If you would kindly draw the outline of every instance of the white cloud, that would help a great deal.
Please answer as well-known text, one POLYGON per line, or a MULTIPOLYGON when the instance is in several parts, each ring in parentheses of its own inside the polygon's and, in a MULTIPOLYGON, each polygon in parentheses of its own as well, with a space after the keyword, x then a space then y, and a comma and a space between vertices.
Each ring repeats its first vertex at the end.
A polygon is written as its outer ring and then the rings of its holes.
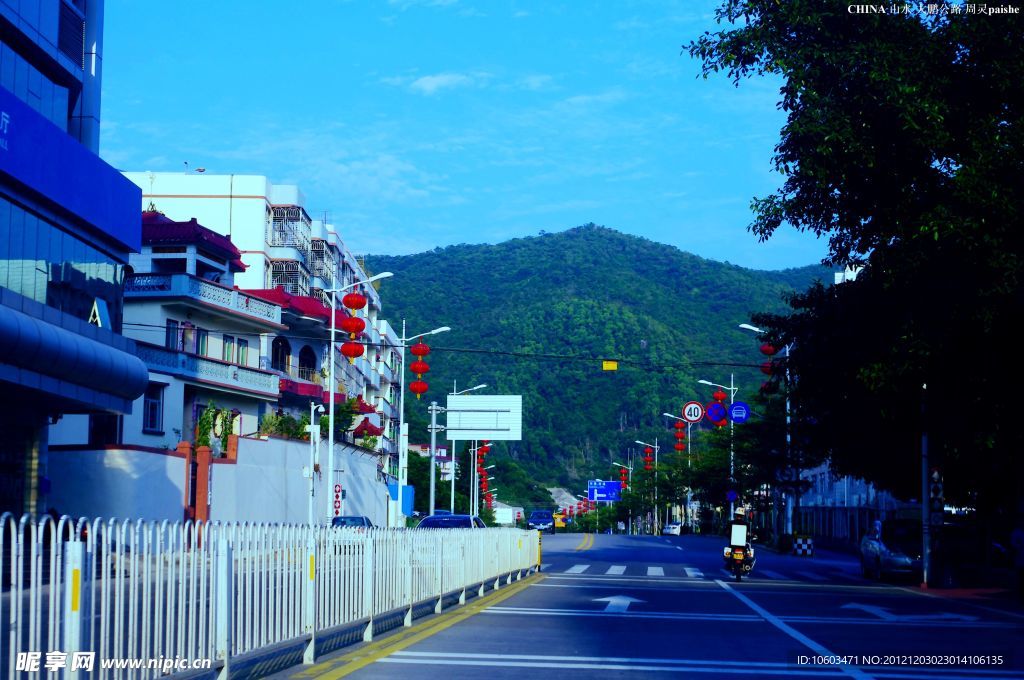
POLYGON ((420 77, 410 84, 410 89, 425 95, 433 95, 442 90, 468 86, 473 83, 473 79, 466 75, 454 73, 444 73, 440 74, 420 77))
POLYGON ((551 88, 553 84, 553 78, 549 75, 539 74, 523 76, 518 82, 521 87, 526 90, 537 91, 551 88))

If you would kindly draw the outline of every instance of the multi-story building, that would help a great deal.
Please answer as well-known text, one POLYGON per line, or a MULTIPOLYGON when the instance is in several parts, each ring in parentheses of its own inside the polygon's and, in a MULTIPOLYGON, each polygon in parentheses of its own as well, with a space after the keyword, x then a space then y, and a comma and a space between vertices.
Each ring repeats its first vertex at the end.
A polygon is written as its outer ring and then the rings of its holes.
MULTIPOLYGON (((192 219, 229 238, 239 248, 246 271, 235 273, 234 282, 241 290, 281 307, 284 329, 261 335, 262 368, 279 375, 281 397, 277 408, 298 417, 309 412, 311 402, 326 404, 333 389, 336 402, 343 397, 358 399, 362 407, 358 423, 365 417, 379 437, 359 439, 361 445, 371 442, 374 451, 390 456, 386 471, 394 477, 397 472, 401 348, 399 336, 383 317, 380 296, 373 286, 355 286, 369 277, 361 262, 347 249, 335 228, 327 221, 310 218, 302 192, 294 185, 274 185, 265 176, 132 172, 125 175, 143 189, 142 201, 176 220, 192 219), (335 385, 329 385, 330 364, 331 291, 355 287, 367 297, 367 305, 356 313, 363 318, 367 326, 358 340, 366 345, 365 353, 351 362, 340 353, 340 345, 347 337, 337 330, 334 358, 335 385)), ((342 305, 343 292, 335 294, 335 325, 349 312, 342 305)))
POLYGON ((101 439, 117 435, 118 414, 127 414, 148 383, 145 364, 135 356, 134 343, 122 336, 122 290, 129 253, 140 249, 140 190, 98 157, 103 0, 36 0, 32 2, 0 1, 0 348, 0 382, 4 404, 0 417, 0 510, 39 512, 48 509, 48 425, 69 414, 89 414, 88 436, 101 439))

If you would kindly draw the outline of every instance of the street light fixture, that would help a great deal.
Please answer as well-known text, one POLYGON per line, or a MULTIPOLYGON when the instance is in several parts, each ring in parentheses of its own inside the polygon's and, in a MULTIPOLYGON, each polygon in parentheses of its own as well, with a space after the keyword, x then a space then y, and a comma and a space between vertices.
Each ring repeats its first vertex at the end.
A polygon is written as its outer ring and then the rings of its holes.
MULTIPOLYGON (((628 485, 632 488, 632 473, 633 469, 632 466, 627 466, 613 461, 613 465, 620 467, 629 471, 628 479, 629 479, 628 485)), ((632 535, 633 524, 632 526, 632 520, 631 505, 629 511, 629 531, 632 535)))
MULTIPOLYGON (((402 322, 401 353, 401 365, 399 419, 399 464, 398 515, 404 519, 404 489, 408 480, 408 433, 403 430, 407 427, 404 414, 406 361, 405 353, 410 341, 427 336, 449 331, 452 329, 447 326, 441 326, 430 331, 411 336, 406 336, 406 322, 404 318, 402 322)), ((436 463, 433 441, 434 433, 432 433, 432 442, 429 453, 430 457, 430 502, 429 515, 434 515, 434 495, 436 463)))
MULTIPOLYGON (((456 440, 451 440, 452 462, 450 510, 453 515, 455 511, 455 480, 456 458, 456 440)), ((453 391, 448 396, 456 396, 481 389, 486 388, 488 384, 480 384, 470 388, 462 390, 457 390, 457 383, 453 379, 453 391)))
POLYGON ((653 524, 654 531, 654 535, 657 535, 659 530, 658 503, 657 473, 658 471, 658 454, 660 448, 657 443, 658 439, 655 437, 655 444, 650 444, 639 440, 635 440, 636 443, 646 447, 653 447, 655 454, 654 481, 654 520, 653 524))
MULTIPOLYGON (((786 458, 788 464, 791 460, 791 406, 789 389, 790 379, 790 371, 788 362, 793 346, 792 342, 783 346, 784 356, 787 360, 785 377, 786 383, 785 407, 786 419, 786 458)), ((786 506, 784 528, 784 533, 792 535, 792 528, 795 490, 790 490, 786 495, 786 506)), ((765 334, 765 330, 750 324, 739 324, 739 328, 761 334, 765 334)), ((797 477, 795 481, 799 481, 799 468, 797 468, 797 477)))
MULTIPOLYGON (((698 383, 720 388, 729 391, 730 407, 734 402, 735 396, 739 389, 734 384, 734 374, 730 374, 730 385, 728 386, 701 379, 697 381, 698 383)), ((735 484, 734 469, 734 422, 731 413, 729 415, 730 433, 729 479, 732 484, 735 484)), ((734 514, 735 502, 730 499, 730 511, 729 516, 731 521, 734 514)))
MULTIPOLYGON (((392 277, 394 273, 385 271, 368 278, 339 288, 333 288, 326 291, 330 293, 331 313, 329 360, 329 388, 328 425, 329 429, 328 440, 328 485, 329 493, 333 493, 335 484, 334 477, 334 442, 335 394, 336 390, 335 375, 335 357, 336 349, 335 345, 336 327, 336 295, 341 292, 382 279, 392 277)), ((343 514, 343 508, 344 500, 340 500, 339 514, 343 514)), ((330 507, 329 512, 334 510, 330 507)))

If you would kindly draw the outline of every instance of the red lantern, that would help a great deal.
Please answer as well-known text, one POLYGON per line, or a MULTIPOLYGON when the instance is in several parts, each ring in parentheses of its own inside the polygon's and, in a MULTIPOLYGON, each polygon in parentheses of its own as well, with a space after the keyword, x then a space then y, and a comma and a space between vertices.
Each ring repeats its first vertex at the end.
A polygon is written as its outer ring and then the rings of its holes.
POLYGON ((567 515, 571 518, 574 514, 574 511, 572 506, 569 506, 566 510, 567 515))
POLYGON ((354 310, 356 310, 364 308, 367 302, 367 298, 363 295, 354 291, 345 295, 342 299, 342 304, 347 308, 354 310))
POLYGON ((409 386, 410 391, 414 393, 418 400, 428 389, 428 383, 421 380, 417 380, 412 382, 409 386))
POLYGON ((644 453, 649 455, 654 453, 654 449, 649 446, 648 446, 644 449, 644 453))
POLYGON ((341 330, 353 337, 358 334, 364 331, 366 324, 362 318, 353 316, 348 316, 343 319, 341 323, 341 330))
POLYGON ((765 343, 760 346, 761 353, 767 356, 772 356, 777 353, 777 349, 769 343, 765 343))
POLYGON ((623 481, 620 481, 620 488, 624 490, 625 489, 626 489, 628 485, 626 481, 625 480, 621 480, 623 481))
POLYGON ((772 361, 768 361, 761 364, 760 368, 761 372, 767 375, 771 375, 773 372, 774 364, 772 361))
POLYGON ((685 424, 681 421, 676 420, 673 427, 677 430, 681 430, 685 429, 685 424))
POLYGON ((421 360, 418 360, 412 363, 411 363, 409 367, 411 372, 417 375, 417 377, 422 377, 423 374, 427 373, 430 369, 429 365, 425 362, 421 360))
POLYGON ((418 342, 410 347, 410 353, 417 357, 423 357, 429 355, 430 350, 429 346, 422 342, 418 342))
POLYGON ((645 463, 644 468, 647 471, 651 471, 653 468, 651 464, 649 463, 645 463))
POLYGON ((355 359, 363 355, 364 351, 364 347, 362 344, 354 342, 346 342, 341 345, 341 353, 349 359, 350 363, 353 363, 355 359))
POLYGON ((728 395, 720 389, 716 389, 712 396, 715 401, 722 402, 726 399, 728 395))
POLYGON ((686 438, 686 436, 685 432, 681 431, 678 431, 674 432, 675 439, 680 440, 682 440, 686 438))
POLYGON ((685 451, 686 447, 686 445, 685 444, 681 442, 677 442, 674 446, 675 451, 685 451))
POLYGON ((483 445, 478 448, 478 451, 483 455, 485 455, 490 452, 490 448, 489 446, 483 445))

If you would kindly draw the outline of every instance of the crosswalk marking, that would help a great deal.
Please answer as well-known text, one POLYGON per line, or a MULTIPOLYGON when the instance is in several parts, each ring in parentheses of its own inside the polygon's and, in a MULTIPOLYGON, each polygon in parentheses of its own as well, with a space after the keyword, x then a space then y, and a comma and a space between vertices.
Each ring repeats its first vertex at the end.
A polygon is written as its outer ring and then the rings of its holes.
POLYGON ((657 566, 648 566, 647 571, 647 576, 664 576, 664 568, 657 566))
POLYGON ((768 570, 763 570, 762 572, 764 575, 774 579, 783 580, 792 580, 786 576, 777 572, 768 570))
POLYGON ((687 577, 693 578, 697 578, 701 579, 705 577, 700 569, 687 567, 686 566, 685 570, 687 577))
POLYGON ((797 571, 796 573, 807 578, 811 580, 818 581, 827 581, 827 578, 813 572, 805 571, 797 571))
POLYGON ((565 573, 572 574, 580 574, 586 571, 590 566, 589 564, 577 564, 565 571, 565 573))
POLYGON ((615 565, 609 567, 606 574, 611 575, 621 575, 625 573, 626 567, 625 565, 615 565))

